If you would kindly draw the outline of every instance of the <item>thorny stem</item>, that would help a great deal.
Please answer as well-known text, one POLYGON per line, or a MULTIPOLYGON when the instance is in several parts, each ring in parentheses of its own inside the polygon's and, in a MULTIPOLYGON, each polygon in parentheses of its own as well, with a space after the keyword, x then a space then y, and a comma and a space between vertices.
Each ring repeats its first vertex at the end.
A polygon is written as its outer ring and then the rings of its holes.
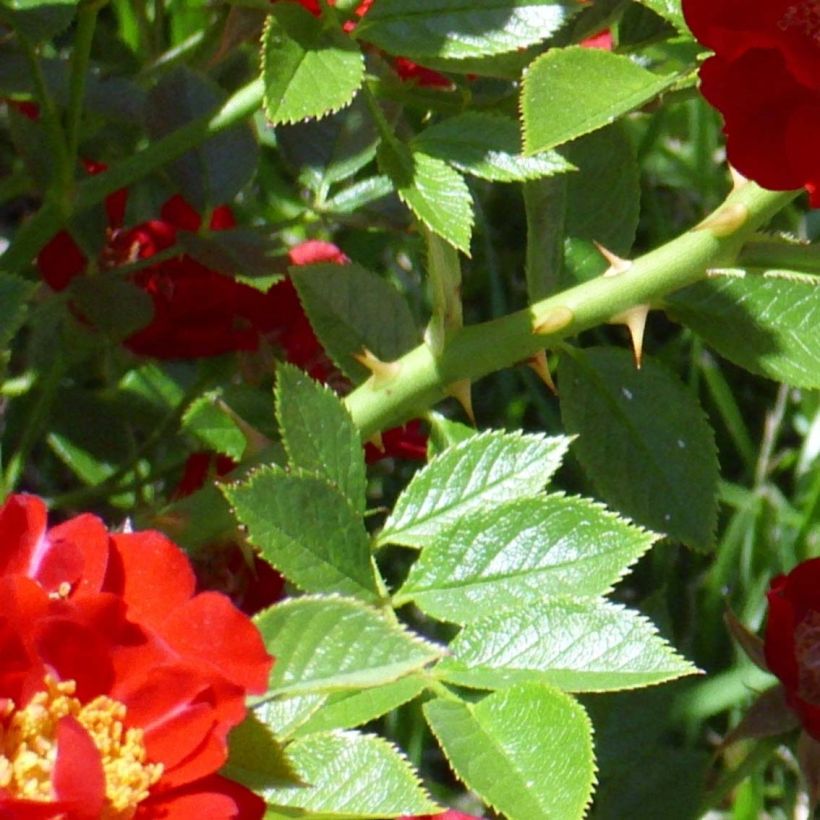
POLYGON ((439 357, 424 343, 400 358, 394 377, 368 380, 344 399, 349 411, 365 438, 422 413, 448 394, 448 386, 462 379, 473 380, 525 360, 546 347, 554 347, 564 339, 601 324, 637 305, 658 303, 665 295, 702 279, 708 269, 732 265, 746 240, 761 226, 796 197, 800 192, 767 192, 751 182, 732 192, 720 207, 703 222, 668 243, 634 260, 629 269, 616 275, 598 277, 537 302, 527 308, 497 319, 466 327, 454 334, 439 357))

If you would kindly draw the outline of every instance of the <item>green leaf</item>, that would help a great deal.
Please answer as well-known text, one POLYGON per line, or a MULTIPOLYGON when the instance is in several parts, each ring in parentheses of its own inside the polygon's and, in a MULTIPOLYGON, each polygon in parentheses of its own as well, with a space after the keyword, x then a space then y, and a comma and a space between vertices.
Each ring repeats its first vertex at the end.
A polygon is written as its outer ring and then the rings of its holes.
POLYGON ((511 820, 548 820, 583 817, 591 796, 594 782, 594 765, 591 724, 582 707, 568 695, 545 685, 524 683, 490 695, 475 705, 439 699, 427 703, 423 708, 428 722, 457 776, 490 805, 511 820))
POLYGON ((423 678, 410 676, 387 684, 357 692, 341 692, 331 694, 324 705, 299 728, 297 735, 303 735, 329 730, 353 728, 369 722, 395 709, 419 695, 426 688, 427 683, 423 678))
POLYGON ((561 287, 568 287, 602 274, 608 264, 596 246, 597 242, 616 254, 627 258, 634 241, 640 216, 641 194, 640 170, 632 140, 623 122, 617 122, 563 146, 560 153, 578 168, 579 172, 566 176, 566 196, 564 272, 561 287))
POLYGON ((560 464, 569 444, 567 437, 546 437, 539 435, 492 431, 472 437, 448 448, 417 473, 399 497, 378 538, 378 544, 394 543, 412 547, 426 547, 440 534, 469 512, 506 501, 539 494, 560 464))
POLYGON ((709 549, 713 543, 717 512, 716 499, 718 472, 714 435, 694 395, 676 377, 655 361, 644 356, 642 369, 637 370, 628 351, 612 348, 592 348, 563 354, 559 367, 560 403, 566 430, 579 436, 573 451, 608 504, 645 526, 667 534, 694 548, 709 549))
POLYGON ((419 784, 417 775, 402 754, 385 739, 349 731, 319 733, 296 739, 287 747, 288 756, 301 778, 309 786, 266 789, 261 792, 268 804, 299 808, 319 813, 327 820, 337 817, 351 818, 390 818, 408 815, 437 813, 442 810, 431 801, 419 784))
POLYGON ((6 348, 24 322, 28 310, 27 303, 37 286, 33 283, 9 274, 0 274, 0 348, 6 348))
POLYGON ((229 749, 228 761, 219 773, 223 776, 240 783, 254 790, 291 785, 299 785, 301 781, 289 762, 283 748, 275 739, 268 728, 252 712, 248 717, 231 731, 228 739, 229 749))
POLYGON ((268 698, 252 707, 254 713, 273 733, 278 738, 287 739, 311 718, 314 713, 328 700, 329 695, 312 693, 301 695, 295 695, 276 698, 268 698))
POLYGON ((380 146, 377 154, 380 170, 391 178, 401 199, 428 228, 445 239, 456 248, 470 256, 470 240, 474 218, 471 194, 461 174, 442 160, 418 151, 412 151, 397 141, 385 141, 380 146))
POLYGON ((462 171, 491 181, 514 182, 539 178, 573 170, 573 165, 556 152, 546 152, 532 156, 522 156, 520 150, 520 135, 518 123, 511 118, 483 112, 473 111, 453 116, 422 131, 413 141, 413 148, 425 154, 445 161, 462 171))
POLYGON ((378 612, 354 600, 331 597, 305 597, 285 601, 270 608, 258 616, 256 621, 269 651, 276 659, 270 678, 272 694, 296 694, 368 687, 388 683, 419 669, 441 656, 442 650, 410 632, 396 622, 390 623, 378 612))
POLYGON ((430 543, 413 566, 407 580, 394 599, 396 606, 412 599, 425 613, 442 620, 469 623, 496 609, 537 602, 545 597, 561 595, 592 596, 606 593, 633 562, 651 547, 655 536, 629 524, 601 507, 585 499, 552 495, 513 501, 464 515, 445 533, 430 543))
POLYGON ((296 3, 279 3, 274 6, 266 24, 262 41, 262 74, 265 88, 264 105, 267 116, 273 124, 292 123, 333 113, 350 103, 364 78, 364 58, 356 42, 340 30, 324 26, 321 20, 296 3))
POLYGON ((321 120, 280 126, 276 129, 277 147, 287 163, 295 168, 314 190, 318 191, 353 176, 374 158, 378 141, 378 133, 362 96, 358 95, 348 107, 321 120))
POLYGON ((72 21, 80 0, 5 0, 0 8, 0 21, 6 21, 33 43, 43 42, 64 31, 72 21))
POLYGON ((239 228, 202 234, 183 231, 177 232, 177 241, 186 253, 210 269, 227 275, 262 292, 266 292, 273 284, 282 279, 284 271, 282 263, 282 242, 260 231, 246 228, 239 228))
MULTIPOLYGON (((255 173, 259 154, 258 145, 248 124, 243 122, 215 135, 164 166, 178 190, 193 207, 200 211, 231 201, 255 173)), ((186 68, 177 68, 164 75, 148 94, 145 113, 146 128, 153 139, 159 139, 203 115, 211 114, 220 107, 227 97, 226 93, 208 77, 186 68)))
POLYGON ((215 391, 198 398, 189 405, 183 417, 181 427, 183 431, 196 437, 206 449, 227 455, 235 461, 240 462, 247 446, 247 438, 221 401, 220 393, 215 391))
POLYGON ((250 541, 259 548, 262 556, 296 585, 308 592, 338 592, 369 600, 379 599, 368 536, 361 519, 338 490, 321 478, 286 472, 277 467, 267 467, 254 472, 245 483, 221 488, 240 522, 247 527, 250 541))
POLYGON ((464 628, 451 645, 452 658, 445 659, 435 668, 438 675, 462 685, 483 688, 497 688, 524 681, 548 683, 567 691, 580 692, 621 690, 656 684, 697 672, 695 668, 679 655, 659 636, 650 622, 637 613, 600 599, 577 600, 553 599, 496 612, 464 628))
POLYGON ((275 393, 276 413, 290 465, 325 479, 342 493, 356 512, 363 515, 365 509, 366 478, 361 439, 347 410, 335 393, 312 379, 302 371, 290 365, 284 364, 278 367, 275 393))
POLYGON ((428 458, 432 458, 451 446, 474 436, 478 434, 475 428, 461 422, 451 420, 437 412, 431 410, 427 416, 430 427, 428 446, 428 458))
POLYGON ((69 288, 72 300, 84 317, 99 330, 115 340, 122 340, 149 324, 154 314, 153 300, 145 290, 118 276, 111 274, 91 277, 81 276, 74 278, 69 288))
POLYGON ((343 265, 321 264, 291 268, 291 274, 308 317, 326 351, 346 375, 358 383, 370 376, 370 372, 353 357, 366 348, 384 362, 395 360, 418 344, 419 334, 406 302, 396 289, 382 278, 355 263, 343 265))
POLYGON ((525 152, 529 154, 547 150, 602 127, 620 116, 649 101, 674 83, 676 75, 658 76, 641 67, 628 57, 597 49, 568 47, 552 49, 535 60, 525 74, 521 97, 521 110, 523 115, 525 152))
POLYGON ((793 386, 813 389, 820 387, 820 277, 783 271, 715 271, 710 278, 669 297, 669 310, 672 315, 690 327, 723 356, 750 371, 793 386))
POLYGON ((680 31, 685 33, 689 30, 685 22, 681 6, 681 0, 637 0, 642 4, 676 27, 680 31))
POLYGON ((375 44, 389 52, 415 59, 429 56, 459 59, 512 52, 550 37, 579 8, 575 2, 555 0, 414 0, 411 4, 404 0, 378 0, 355 30, 355 36, 375 44))

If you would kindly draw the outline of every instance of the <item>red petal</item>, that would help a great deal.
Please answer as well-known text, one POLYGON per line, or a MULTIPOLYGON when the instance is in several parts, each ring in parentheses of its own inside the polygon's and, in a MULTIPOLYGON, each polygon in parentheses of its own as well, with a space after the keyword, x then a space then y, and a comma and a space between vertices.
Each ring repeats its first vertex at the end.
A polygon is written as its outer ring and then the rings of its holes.
POLYGON ((37 257, 37 267, 42 277, 50 287, 56 291, 63 291, 74 278, 84 273, 87 265, 87 258, 68 232, 63 230, 57 233, 40 251, 37 257))
POLYGON ((191 818, 207 818, 207 820, 261 820, 265 812, 264 801, 243 786, 219 776, 215 775, 196 781, 183 788, 175 789, 171 792, 143 802, 137 811, 136 820, 150 820, 161 817, 165 820, 191 820, 191 818))
POLYGON ((45 504, 39 499, 33 496, 21 494, 10 496, 0 510, 0 532, 2 536, 0 543, 0 575, 20 574, 33 577, 35 573, 32 569, 38 566, 48 547, 48 542, 45 536, 47 516, 45 504))
POLYGON ((169 615, 162 630, 162 636, 173 648, 186 658, 192 658, 213 666, 214 670, 231 682, 250 692, 259 693, 266 691, 272 659, 265 649, 260 634, 249 618, 237 609, 226 596, 216 592, 205 592, 198 595, 183 606, 169 615))
POLYGON ((321 263, 329 263, 344 264, 351 260, 334 244, 318 240, 309 240, 290 249, 289 254, 291 263, 298 266, 321 263))
POLYGON ((49 558, 40 574, 39 579, 48 590, 57 589, 61 581, 66 581, 76 586, 74 591, 97 591, 101 589, 109 559, 109 535, 102 521, 94 515, 85 514, 71 519, 49 530, 47 537, 49 558), (67 566, 60 567, 65 555, 79 555, 81 571, 72 577, 67 566))
POLYGON ((191 231, 198 231, 201 225, 201 218, 194 208, 185 201, 183 197, 177 194, 165 202, 161 209, 161 215, 162 219, 170 223, 179 229, 191 231))
POLYGON ((98 820, 101 815, 105 798, 105 778, 100 753, 88 733, 75 718, 68 716, 60 719, 57 729, 57 753, 52 782, 57 798, 64 803, 71 805, 71 820, 98 820))
POLYGON ((128 606, 134 610, 136 620, 146 622, 153 627, 160 627, 168 614, 183 604, 192 596, 195 586, 195 578, 188 559, 180 549, 164 535, 155 531, 111 535, 112 548, 104 589, 113 593, 122 595, 128 606))

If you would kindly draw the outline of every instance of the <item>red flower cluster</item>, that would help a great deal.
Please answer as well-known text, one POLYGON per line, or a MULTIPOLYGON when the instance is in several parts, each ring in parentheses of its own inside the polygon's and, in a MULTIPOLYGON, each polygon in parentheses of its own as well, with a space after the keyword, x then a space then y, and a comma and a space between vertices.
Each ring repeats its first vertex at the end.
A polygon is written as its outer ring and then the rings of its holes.
POLYGON ((185 555, 158 532, 109 534, 100 519, 86 514, 47 530, 45 505, 34 496, 12 496, 0 510, 0 780, 0 817, 22 820, 52 818, 67 820, 125 820, 129 818, 184 820, 197 816, 218 820, 262 818, 264 802, 241 785, 215 774, 226 761, 228 732, 244 719, 246 694, 265 692, 272 661, 252 623, 218 592, 194 593, 194 577, 185 555))
POLYGON ((688 24, 699 41, 715 52, 701 67, 701 89, 706 99, 720 111, 724 117, 728 159, 743 175, 774 191, 807 187, 813 206, 820 207, 820 152, 816 149, 820 135, 820 4, 815 0, 683 0, 683 10, 688 24))
POLYGON ((805 730, 816 740, 820 740, 820 558, 802 562, 787 575, 772 579, 768 597, 769 610, 764 642, 764 653, 768 668, 782 683, 787 703, 799 718, 805 730))

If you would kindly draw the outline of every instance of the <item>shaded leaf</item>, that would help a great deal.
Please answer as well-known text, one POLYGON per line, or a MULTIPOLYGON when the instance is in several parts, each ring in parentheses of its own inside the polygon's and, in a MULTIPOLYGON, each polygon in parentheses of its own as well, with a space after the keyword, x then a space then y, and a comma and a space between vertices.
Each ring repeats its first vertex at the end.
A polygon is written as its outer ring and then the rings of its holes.
POLYGON ((278 367, 275 393, 276 413, 290 466, 298 468, 324 479, 339 489, 357 513, 364 514, 366 479, 361 439, 346 408, 336 394, 291 365, 283 364, 278 367))
POLYGON ((364 381, 371 372, 353 357, 366 348, 383 361, 393 361, 417 345, 419 335, 407 304, 398 291, 382 278, 355 263, 343 265, 321 264, 291 268, 291 274, 310 321, 325 349, 345 374, 355 381, 364 381))
POLYGON ((723 356, 750 371, 797 387, 820 388, 820 277, 780 271, 752 272, 714 272, 710 278, 669 297, 669 310, 673 316, 690 327, 723 356))
POLYGON ((713 543, 717 512, 716 498, 718 469, 713 433, 694 395, 670 372, 646 356, 641 370, 636 370, 630 352, 617 348, 591 348, 562 356, 558 371, 561 412, 567 431, 579 435, 573 450, 607 503, 645 526, 668 534, 693 548, 709 549, 713 543))
POLYGON ((258 547, 263 557, 296 585, 308 592, 337 592, 371 600, 379 599, 370 552, 369 539, 361 519, 338 490, 321 478, 286 472, 277 467, 266 467, 254 472, 245 483, 221 488, 240 522, 247 527, 250 541, 258 547))

